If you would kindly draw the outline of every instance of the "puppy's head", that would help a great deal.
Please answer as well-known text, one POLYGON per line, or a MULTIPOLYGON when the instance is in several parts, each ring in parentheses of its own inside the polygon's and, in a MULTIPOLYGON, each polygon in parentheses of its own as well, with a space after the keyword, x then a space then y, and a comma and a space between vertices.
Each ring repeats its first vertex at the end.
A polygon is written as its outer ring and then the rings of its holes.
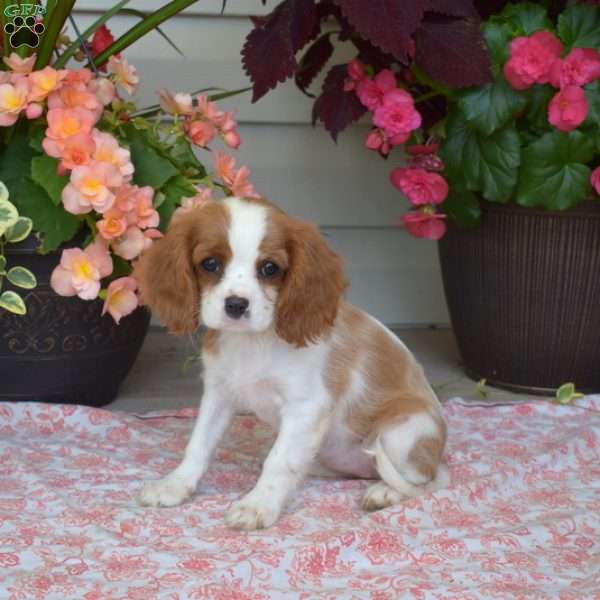
POLYGON ((291 218, 267 202, 229 198, 223 201, 210 202, 177 218, 169 228, 165 236, 144 253, 136 266, 134 275, 138 279, 142 302, 154 310, 172 333, 181 334, 193 332, 201 323, 212 329, 245 332, 261 332, 273 327, 279 336, 293 345, 302 346, 314 341, 333 324, 345 285, 340 259, 326 244, 315 227, 291 218))

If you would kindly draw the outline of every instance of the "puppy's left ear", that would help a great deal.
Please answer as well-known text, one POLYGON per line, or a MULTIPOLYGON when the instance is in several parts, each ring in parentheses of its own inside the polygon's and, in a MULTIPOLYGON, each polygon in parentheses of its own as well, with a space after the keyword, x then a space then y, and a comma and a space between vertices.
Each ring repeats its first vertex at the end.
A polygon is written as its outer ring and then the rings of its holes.
POLYGON ((301 347, 315 341, 333 325, 346 283, 340 258, 327 245, 316 227, 310 224, 292 221, 288 230, 287 250, 289 257, 289 264, 277 302, 276 329, 278 335, 291 344, 301 347))

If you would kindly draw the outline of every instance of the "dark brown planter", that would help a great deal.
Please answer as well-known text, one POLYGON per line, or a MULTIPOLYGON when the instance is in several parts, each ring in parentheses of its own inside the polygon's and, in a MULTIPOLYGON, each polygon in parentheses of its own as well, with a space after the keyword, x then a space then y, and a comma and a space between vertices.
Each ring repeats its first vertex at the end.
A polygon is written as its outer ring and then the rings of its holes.
POLYGON ((59 251, 42 257, 36 253, 34 238, 5 248, 8 266, 17 265, 27 267, 36 274, 39 286, 35 289, 21 294, 25 300, 28 311, 25 316, 17 316, 0 309, 0 400, 80 404, 99 406, 109 403, 115 398, 120 385, 131 368, 139 352, 148 328, 150 317, 147 311, 140 308, 116 325, 109 315, 101 316, 102 301, 84 301, 77 298, 66 298, 56 295, 49 286, 50 274, 59 261, 59 251))
POLYGON ((468 231, 451 228, 438 244, 445 292, 452 323, 466 372, 475 380, 485 378, 490 385, 537 394, 551 394, 563 383, 574 382, 579 391, 600 392, 600 202, 590 202, 569 211, 555 212, 525 209, 510 205, 485 204, 481 227, 468 231))

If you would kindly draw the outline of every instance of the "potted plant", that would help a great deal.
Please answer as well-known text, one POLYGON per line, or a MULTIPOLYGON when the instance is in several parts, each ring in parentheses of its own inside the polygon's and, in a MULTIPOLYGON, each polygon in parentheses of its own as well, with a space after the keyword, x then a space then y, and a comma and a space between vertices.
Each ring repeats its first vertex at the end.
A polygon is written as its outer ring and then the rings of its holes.
POLYGON ((387 158, 394 148, 401 164, 391 171, 391 182, 409 201, 412 207, 399 221, 412 235, 437 240, 447 301, 462 358, 469 376, 511 389, 549 393, 566 381, 573 381, 584 391, 600 391, 600 336, 599 279, 596 275, 600 261, 600 11, 598 2, 551 1, 535 3, 423 0, 407 2, 343 0, 297 3, 290 0, 280 3, 271 14, 256 21, 242 52, 244 65, 253 82, 254 101, 292 74, 303 92, 331 59, 335 40, 354 46, 356 56, 351 62, 330 67, 312 113, 334 137, 346 126, 369 112, 373 125, 364 145, 387 158), (277 69, 269 73, 259 59, 276 46, 282 59, 277 69), (294 56, 312 41, 299 62, 294 56))
POLYGON ((116 41, 104 23, 128 2, 122 0, 73 41, 61 32, 75 2, 48 2, 45 16, 41 5, 12 5, 3 12, 5 31, 0 86, 0 281, 5 286, 0 296, 0 398, 100 405, 111 401, 139 351, 149 323, 149 313, 139 308, 135 279, 131 276, 134 260, 165 231, 173 215, 206 201, 215 191, 253 196, 247 168, 236 169, 234 159, 222 151, 204 155, 216 166, 211 174, 192 148, 207 149, 211 141, 221 139, 226 146, 237 149, 241 141, 233 114, 219 110, 214 101, 237 92, 214 95, 160 92, 160 103, 142 110, 128 97, 134 92, 140 78, 121 53, 132 42, 193 2, 174 0, 142 20, 116 41), (23 25, 37 38, 8 35, 23 25), (87 66, 66 67, 71 58, 87 62, 87 66))

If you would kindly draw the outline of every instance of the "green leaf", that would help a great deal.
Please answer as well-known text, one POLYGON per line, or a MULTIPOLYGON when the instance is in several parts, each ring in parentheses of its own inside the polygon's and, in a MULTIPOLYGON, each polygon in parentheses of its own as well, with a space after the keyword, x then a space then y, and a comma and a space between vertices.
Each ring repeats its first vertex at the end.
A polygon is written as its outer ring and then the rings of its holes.
POLYGON ((37 285, 37 281, 35 275, 29 270, 23 267, 15 266, 8 271, 7 276, 8 280, 14 285, 26 289, 34 289, 37 285))
POLYGON ((11 243, 16 243, 25 239, 31 232, 33 223, 31 219, 27 217, 19 217, 17 221, 10 227, 6 230, 5 235, 7 241, 11 243))
POLYGON ((165 199, 157 210, 160 216, 160 228, 163 232, 168 225, 175 209, 180 205, 183 198, 192 197, 198 193, 193 184, 190 183, 189 180, 181 175, 171 178, 167 184, 163 186, 162 191, 165 195, 165 199))
POLYGON ((577 4, 569 7, 558 17, 558 33, 567 50, 569 50, 574 47, 589 48, 594 48, 598 49, 600 46, 600 8, 585 4, 577 4))
POLYGON ((30 124, 28 138, 29 136, 29 146, 36 152, 40 154, 44 153, 42 142, 45 136, 45 131, 48 125, 44 122, 31 122, 30 124))
POLYGON ((0 255, 0 274, 4 275, 5 274, 6 262, 6 257, 2 255, 0 255))
POLYGON ((520 4, 508 4, 499 16, 506 19, 516 30, 516 35, 530 35, 541 30, 552 30, 552 23, 543 7, 532 3, 524 3, 520 4))
POLYGON ((466 180, 468 190, 480 192, 486 200, 497 202, 506 202, 511 198, 516 184, 518 169, 520 162, 520 142, 518 134, 514 126, 507 126, 488 136, 484 136, 471 127, 460 111, 453 111, 449 116, 447 124, 447 139, 442 148, 440 153, 448 171, 450 180, 466 180))
POLYGON ((584 394, 577 392, 574 383, 565 383, 559 387, 556 391, 555 397, 557 402, 561 404, 568 404, 575 400, 584 396, 584 394))
POLYGON ((484 400, 488 398, 489 394, 489 392, 486 386, 487 381, 484 377, 483 379, 479 380, 476 385, 476 392, 479 397, 484 400))
POLYGON ((26 179, 23 186, 23 193, 22 212, 27 214, 33 220, 34 228, 43 235, 43 240, 41 252, 46 253, 55 249, 62 243, 71 239, 81 226, 81 222, 76 216, 66 212, 62 206, 55 206, 50 199, 45 190, 29 179, 26 179))
MULTIPOLYGON (((180 56, 185 57, 183 53, 179 48, 164 32, 160 27, 156 26, 155 30, 180 56)), ((129 15, 136 16, 143 19, 147 17, 150 13, 140 11, 135 9, 127 8, 119 11, 119 14, 124 14, 129 15)))
POLYGON ((57 170, 59 162, 57 159, 44 155, 32 159, 31 166, 31 177, 33 181, 39 185, 46 191, 53 202, 57 206, 61 204, 61 199, 62 191, 69 181, 69 177, 58 175, 57 170))
POLYGON ((25 131, 21 128, 17 128, 12 137, 9 144, 0 146, 0 181, 4 182, 9 191, 11 200, 19 209, 22 196, 21 189, 25 178, 29 176, 31 167, 31 160, 35 154, 33 149, 30 147, 28 138, 25 131))
POLYGON ((126 128, 127 136, 130 145, 131 157, 135 169, 134 174, 134 183, 140 186, 148 185, 156 189, 161 187, 172 177, 178 174, 178 170, 170 161, 159 154, 155 149, 150 146, 149 142, 144 134, 131 126, 126 128))
POLYGON ((0 181, 0 202, 4 202, 9 200, 9 194, 8 190, 6 186, 3 182, 0 181))
POLYGON ((553 210, 563 210, 573 206, 585 199, 590 189, 590 168, 585 164, 593 158, 595 151, 594 138, 579 131, 565 132, 554 131, 547 133, 524 149, 516 198, 518 203, 524 206, 541 206, 553 210))
POLYGON ((0 202, 0 235, 4 235, 7 229, 16 223, 19 217, 18 212, 16 208, 9 200, 4 200, 0 202))
POLYGON ((445 213, 460 227, 465 228, 471 228, 480 224, 481 216, 481 209, 479 200, 476 194, 466 188, 465 183, 451 180, 450 185, 449 193, 446 199, 440 208, 445 213))
POLYGON ((547 85, 533 85, 526 93, 528 100, 528 107, 526 112, 527 118, 533 127, 542 130, 547 131, 548 127, 548 105, 551 99, 557 91, 547 85))
POLYGON ((22 315, 26 314, 27 310, 24 302, 22 298, 16 293, 12 291, 4 291, 0 296, 0 308, 6 309, 10 312, 18 315, 22 315))
POLYGON ((592 83, 588 84, 584 88, 589 107, 589 110, 584 126, 590 125, 596 127, 600 124, 600 80, 597 80, 592 83))
POLYGON ((489 135, 499 128, 503 126, 525 107, 527 100, 525 94, 511 88, 503 77, 499 77, 494 82, 462 92, 458 104, 469 124, 482 134, 489 135))
POLYGON ((171 160, 179 170, 188 172, 187 174, 199 177, 203 177, 206 175, 206 171, 196 156, 188 140, 181 135, 169 149, 169 155, 171 160))
POLYGON ((482 25, 482 29, 492 62, 498 74, 500 74, 501 69, 509 56, 509 46, 511 35, 509 26, 505 23, 499 21, 493 17, 482 25))
POLYGON ((100 66, 103 64, 113 55, 120 52, 132 44, 147 33, 155 29, 158 25, 196 2, 198 0, 173 0, 158 10, 150 14, 144 19, 126 32, 94 59, 95 65, 100 66))
POLYGON ((49 64, 53 52, 56 46, 56 42, 66 20, 70 14, 76 0, 48 0, 46 7, 46 13, 44 19, 44 24, 45 30, 41 37, 37 50, 37 59, 35 65, 36 70, 42 69, 49 64))

